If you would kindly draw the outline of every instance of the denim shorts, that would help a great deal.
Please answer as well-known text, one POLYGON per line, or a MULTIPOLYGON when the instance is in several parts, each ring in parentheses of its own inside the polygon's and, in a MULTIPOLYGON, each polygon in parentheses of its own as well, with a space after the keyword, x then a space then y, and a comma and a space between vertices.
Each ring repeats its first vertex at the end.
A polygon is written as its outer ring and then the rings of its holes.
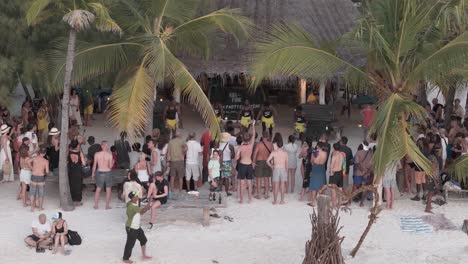
POLYGON ((108 172, 98 172, 96 178, 96 186, 99 188, 111 188, 112 186, 112 177, 110 171, 108 172))

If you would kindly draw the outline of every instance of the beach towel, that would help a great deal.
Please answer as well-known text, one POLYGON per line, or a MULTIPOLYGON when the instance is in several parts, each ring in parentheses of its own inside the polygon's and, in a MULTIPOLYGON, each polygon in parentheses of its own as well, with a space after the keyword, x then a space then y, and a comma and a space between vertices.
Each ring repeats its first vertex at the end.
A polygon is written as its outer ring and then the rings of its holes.
POLYGON ((453 222, 446 218, 444 214, 435 214, 433 215, 425 215, 421 217, 421 219, 432 226, 436 231, 441 230, 456 230, 457 228, 453 223, 453 222))
POLYGON ((424 221, 421 217, 413 216, 401 216, 400 219, 400 225, 401 231, 410 233, 419 234, 425 234, 432 233, 433 229, 433 227, 429 224, 424 221))

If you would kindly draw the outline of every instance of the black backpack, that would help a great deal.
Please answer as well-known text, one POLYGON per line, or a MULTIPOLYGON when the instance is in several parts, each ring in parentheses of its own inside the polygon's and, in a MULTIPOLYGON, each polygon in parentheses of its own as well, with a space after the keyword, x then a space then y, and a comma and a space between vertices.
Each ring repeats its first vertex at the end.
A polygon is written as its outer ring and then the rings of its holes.
POLYGON ((68 230, 68 243, 73 246, 76 245, 81 245, 82 241, 81 236, 76 231, 68 230))

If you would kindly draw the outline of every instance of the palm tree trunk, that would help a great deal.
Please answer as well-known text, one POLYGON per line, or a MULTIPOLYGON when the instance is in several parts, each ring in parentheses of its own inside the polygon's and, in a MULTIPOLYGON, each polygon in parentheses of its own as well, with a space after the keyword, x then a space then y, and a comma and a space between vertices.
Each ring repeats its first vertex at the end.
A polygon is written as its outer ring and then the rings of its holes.
POLYGON ((65 70, 63 96, 62 103, 61 126, 60 148, 59 153, 59 181, 60 203, 62 210, 66 211, 70 211, 74 210, 74 206, 71 197, 69 185, 68 172, 67 168, 68 138, 69 110, 69 106, 71 86, 71 79, 75 54, 76 36, 76 31, 72 28, 69 33, 69 37, 65 70))
POLYGON ((456 86, 452 86, 453 85, 450 86, 445 99, 444 117, 445 123, 445 128, 448 129, 450 128, 451 117, 453 110, 453 106, 455 98, 456 88, 456 86))

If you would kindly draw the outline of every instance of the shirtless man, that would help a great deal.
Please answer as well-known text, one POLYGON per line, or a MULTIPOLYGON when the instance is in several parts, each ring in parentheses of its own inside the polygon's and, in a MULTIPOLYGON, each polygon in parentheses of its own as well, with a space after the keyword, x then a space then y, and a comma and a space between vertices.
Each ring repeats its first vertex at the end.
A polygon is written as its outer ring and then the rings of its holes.
POLYGON ((96 182, 95 201, 94 209, 98 209, 98 204, 101 190, 105 187, 106 189, 106 209, 111 209, 110 204, 111 191, 112 183, 112 177, 110 173, 113 165, 113 160, 112 155, 109 151, 109 146, 107 141, 103 141, 101 144, 102 151, 96 153, 94 157, 94 162, 92 170, 92 179, 96 178, 96 182), (96 173, 96 167, 98 170, 97 177, 95 177, 96 173))
POLYGON ((271 142, 271 137, 268 131, 263 131, 262 136, 259 143, 256 145, 253 156, 253 165, 255 170, 256 176, 256 193, 255 198, 260 199, 260 190, 262 185, 261 183, 263 178, 264 184, 264 198, 267 199, 269 198, 269 193, 270 187, 269 185, 272 172, 271 168, 268 166, 267 161, 268 157, 273 150, 273 145, 271 142))
POLYGON ((252 186, 253 172, 254 174, 252 163, 252 154, 254 143, 255 135, 255 119, 251 126, 251 134, 245 132, 243 136, 243 143, 237 150, 235 158, 238 162, 237 169, 238 167, 238 173, 237 177, 240 181, 239 188, 239 196, 240 198, 239 203, 243 204, 243 197, 245 185, 247 180, 248 198, 248 202, 251 203, 252 199, 252 186))
POLYGON ((283 145, 282 139, 281 141, 276 142, 278 148, 272 152, 269 156, 267 160, 267 164, 273 169, 273 175, 272 179, 273 187, 273 195, 274 199, 272 203, 276 206, 278 194, 280 188, 281 198, 280 205, 285 203, 284 199, 286 187, 286 183, 288 179, 288 171, 287 173, 288 165, 288 153, 282 149, 283 145))
POLYGON ((37 192, 39 199, 39 211, 45 210, 43 209, 44 197, 45 181, 45 177, 49 172, 49 161, 44 158, 45 154, 46 156, 47 149, 43 147, 39 149, 39 155, 32 159, 32 172, 30 190, 30 195, 31 211, 34 212, 35 208, 35 197, 37 192))

